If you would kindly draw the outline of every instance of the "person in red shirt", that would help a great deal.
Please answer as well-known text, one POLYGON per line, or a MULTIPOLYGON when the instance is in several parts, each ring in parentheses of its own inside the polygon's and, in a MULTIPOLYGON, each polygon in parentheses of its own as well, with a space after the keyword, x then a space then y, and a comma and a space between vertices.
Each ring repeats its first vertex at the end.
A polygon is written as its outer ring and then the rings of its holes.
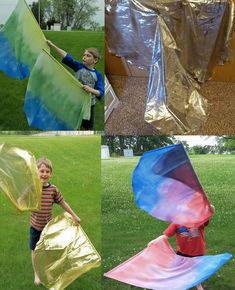
POLYGON ((204 231, 205 227, 209 224, 209 221, 208 221, 199 227, 194 227, 190 228, 183 226, 175 224, 170 224, 166 230, 162 233, 168 238, 172 237, 176 234, 177 254, 180 255, 190 257, 201 256, 205 254, 206 250, 205 240, 204 235, 204 231))
MULTIPOLYGON (((190 228, 185 226, 174 224, 170 224, 160 237, 150 242, 149 245, 160 239, 168 239, 176 234, 177 255, 179 255, 187 257, 192 257, 201 256, 205 255, 206 251, 206 245, 205 241, 204 232, 205 227, 209 224, 209 220, 205 222, 205 223, 198 227, 192 227, 190 228)), ((197 289, 198 290, 204 290, 204 289, 201 284, 196 285, 197 289)), ((211 205, 213 211, 214 213, 214 207, 215 206, 211 205)))

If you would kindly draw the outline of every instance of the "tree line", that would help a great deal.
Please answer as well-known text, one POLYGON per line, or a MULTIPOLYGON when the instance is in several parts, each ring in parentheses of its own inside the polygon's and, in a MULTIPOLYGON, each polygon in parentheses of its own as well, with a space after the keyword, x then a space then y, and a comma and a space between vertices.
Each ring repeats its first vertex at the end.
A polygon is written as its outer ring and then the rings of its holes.
POLYGON ((40 25, 42 29, 50 28, 54 23, 60 23, 62 30, 69 26, 77 30, 82 30, 86 29, 95 30, 101 30, 101 27, 99 23, 94 21, 93 16, 101 9, 96 5, 96 0, 40 0, 40 14, 39 11, 39 2, 32 2, 31 9, 37 21, 39 22, 39 16, 40 18, 40 25))
MULTIPOLYGON (((105 136, 105 134, 102 138, 102 145, 109 145, 110 154, 114 156, 123 156, 123 149, 132 149, 135 156, 136 155, 141 155, 145 152, 156 148, 163 147, 169 145, 175 144, 176 140, 174 136, 105 136)), ((216 145, 197 145, 190 147, 186 141, 182 141, 183 146, 189 154, 222 154, 226 153, 231 154, 235 154, 235 136, 222 136, 217 138, 216 145)))
POLYGON ((104 135, 102 138, 102 143, 103 145, 107 145, 109 146, 110 154, 115 155, 123 155, 123 150, 126 149, 132 149, 135 156, 136 155, 141 155, 144 153, 143 152, 151 150, 157 148, 169 145, 174 144, 176 140, 173 136, 108 136, 104 135))

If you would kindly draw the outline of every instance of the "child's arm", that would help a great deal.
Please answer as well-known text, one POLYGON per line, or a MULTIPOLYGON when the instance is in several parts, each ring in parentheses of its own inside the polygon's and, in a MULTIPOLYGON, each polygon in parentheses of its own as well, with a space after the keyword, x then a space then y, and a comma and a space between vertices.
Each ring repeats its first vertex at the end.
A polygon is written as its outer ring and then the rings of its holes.
POLYGON ((171 223, 163 233, 164 234, 155 239, 151 241, 148 245, 149 246, 158 240, 164 239, 168 239, 173 236, 175 235, 177 227, 175 224, 171 223))
POLYGON ((158 241, 164 239, 169 239, 169 237, 168 236, 163 234, 163 235, 160 236, 153 240, 148 243, 148 247, 158 241))
POLYGON ((101 99, 104 95, 104 84, 102 76, 97 70, 96 72, 97 80, 94 88, 89 87, 88 85, 83 85, 83 88, 84 90, 93 94, 100 100, 101 100, 101 99))
POLYGON ((63 50, 58 47, 53 43, 49 40, 47 40, 47 43, 50 48, 54 49, 54 50, 57 54, 63 58, 65 58, 67 54, 67 52, 63 50))
POLYGON ((90 87, 87 85, 83 85, 83 89, 87 92, 89 92, 93 94, 97 97, 101 96, 100 95, 100 94, 99 90, 94 89, 90 87))
POLYGON ((80 219, 74 212, 68 204, 68 203, 63 200, 64 201, 62 201, 58 204, 67 212, 71 214, 73 218, 76 223, 80 224, 81 219, 80 221, 80 219))

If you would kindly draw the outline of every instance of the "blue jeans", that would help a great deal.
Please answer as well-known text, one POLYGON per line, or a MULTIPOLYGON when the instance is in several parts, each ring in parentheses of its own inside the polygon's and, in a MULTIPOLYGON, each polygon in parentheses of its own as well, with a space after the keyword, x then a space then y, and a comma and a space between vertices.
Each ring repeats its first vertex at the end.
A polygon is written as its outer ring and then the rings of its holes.
POLYGON ((31 226, 30 227, 30 235, 29 246, 31 250, 34 250, 38 241, 39 241, 41 233, 42 232, 37 230, 31 226))

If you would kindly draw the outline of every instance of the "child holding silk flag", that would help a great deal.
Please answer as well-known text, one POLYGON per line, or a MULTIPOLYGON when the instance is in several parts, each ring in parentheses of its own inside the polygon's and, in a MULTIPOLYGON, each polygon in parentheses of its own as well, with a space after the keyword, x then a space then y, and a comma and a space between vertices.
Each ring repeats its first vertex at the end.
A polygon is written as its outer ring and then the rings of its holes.
POLYGON ((82 120, 82 127, 86 130, 93 130, 94 126, 94 109, 96 101, 96 98, 100 100, 104 95, 104 84, 102 76, 100 72, 94 68, 98 62, 100 58, 100 52, 95 48, 87 48, 84 53, 83 58, 81 63, 73 59, 71 55, 70 55, 65 51, 58 47, 53 43, 51 41, 47 40, 48 45, 60 56, 62 57, 62 62, 71 68, 76 72, 75 77, 82 83, 84 91, 91 93, 92 95, 90 120, 82 120))
MULTIPOLYGON (((164 234, 160 236, 156 239, 152 241, 148 244, 148 246, 155 242, 156 240, 163 239, 168 239, 173 236, 176 235, 177 252, 177 255, 188 257, 190 258, 205 255, 206 251, 206 245, 204 235, 204 231, 205 227, 209 225, 209 220, 198 227, 188 227, 171 223, 163 233, 164 234)), ((201 284, 196 285, 197 289, 198 290, 204 290, 204 289, 201 284)), ((211 205, 211 208, 213 212, 213 214, 215 210, 213 205, 211 205)))
POLYGON ((36 245, 40 238, 42 230, 46 225, 52 218, 52 209, 53 203, 57 203, 67 212, 71 214, 73 218, 76 223, 80 224, 80 218, 76 215, 67 202, 65 202, 63 197, 60 193, 56 186, 50 184, 49 180, 52 175, 52 165, 51 161, 45 158, 41 158, 37 160, 38 174, 41 181, 43 185, 42 189, 41 210, 33 211, 31 215, 30 232, 30 239, 29 244, 32 251, 32 263, 34 271, 34 281, 35 285, 40 285, 41 282, 35 269, 35 251, 36 245))

